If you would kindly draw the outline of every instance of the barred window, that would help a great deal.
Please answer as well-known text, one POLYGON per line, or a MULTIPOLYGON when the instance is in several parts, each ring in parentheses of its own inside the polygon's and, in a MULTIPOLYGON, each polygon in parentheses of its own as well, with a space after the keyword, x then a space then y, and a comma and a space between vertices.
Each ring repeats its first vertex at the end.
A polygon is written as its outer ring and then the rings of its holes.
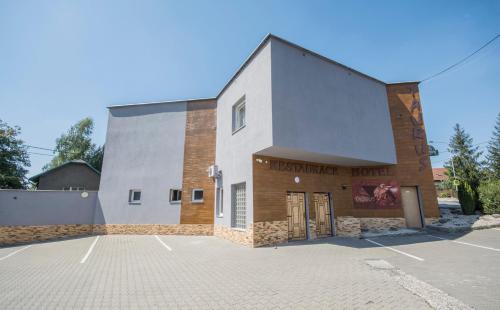
POLYGON ((232 208, 231 226, 235 228, 246 229, 246 183, 236 184, 232 185, 231 190, 232 203, 231 210, 232 208))

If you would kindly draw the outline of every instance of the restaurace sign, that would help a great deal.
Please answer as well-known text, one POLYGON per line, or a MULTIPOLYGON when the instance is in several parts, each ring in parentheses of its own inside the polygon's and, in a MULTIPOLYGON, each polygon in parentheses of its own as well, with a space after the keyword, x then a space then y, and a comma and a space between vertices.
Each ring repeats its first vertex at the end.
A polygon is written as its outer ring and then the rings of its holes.
POLYGON ((272 170, 293 172, 300 173, 314 174, 335 175, 336 171, 335 167, 316 165, 307 164, 303 163, 289 162, 278 160, 270 160, 270 169, 272 170))

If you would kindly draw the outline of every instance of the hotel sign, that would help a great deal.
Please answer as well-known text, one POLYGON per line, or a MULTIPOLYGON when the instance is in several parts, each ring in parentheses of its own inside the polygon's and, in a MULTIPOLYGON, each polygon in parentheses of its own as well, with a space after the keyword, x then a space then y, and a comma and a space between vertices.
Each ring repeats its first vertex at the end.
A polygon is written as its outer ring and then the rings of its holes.
POLYGON ((335 175, 336 171, 335 167, 328 166, 307 164, 305 163, 290 162, 278 160, 270 160, 270 169, 278 171, 286 171, 290 172, 311 174, 330 175, 335 175))
POLYGON ((388 167, 376 167, 372 168, 352 168, 352 177, 375 177, 392 176, 393 174, 393 170, 388 167))

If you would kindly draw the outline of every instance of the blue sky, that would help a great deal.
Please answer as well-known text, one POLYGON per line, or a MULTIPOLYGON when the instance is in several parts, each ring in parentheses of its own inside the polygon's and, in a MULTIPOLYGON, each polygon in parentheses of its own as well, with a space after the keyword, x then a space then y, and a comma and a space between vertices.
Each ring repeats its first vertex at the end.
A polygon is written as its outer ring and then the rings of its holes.
MULTIPOLYGON (((22 138, 30 145, 53 148, 57 137, 80 119, 90 115, 95 121, 95 142, 104 143, 107 121, 107 105, 215 96, 231 76, 267 33, 272 33, 386 82, 421 80, 466 56, 500 32, 500 1, 194 1, 14 1, 2 0, 0 4, 0 118, 12 125, 22 126, 22 138)), ((478 144, 490 138, 496 116, 500 111, 500 39, 459 68, 421 85, 421 94, 428 139, 447 142, 455 123, 462 124, 478 144)), ((30 175, 38 173, 50 157, 32 154, 30 175)), ((432 160, 435 167, 441 166, 448 153, 432 160)), ((444 152, 447 145, 436 144, 444 152)))

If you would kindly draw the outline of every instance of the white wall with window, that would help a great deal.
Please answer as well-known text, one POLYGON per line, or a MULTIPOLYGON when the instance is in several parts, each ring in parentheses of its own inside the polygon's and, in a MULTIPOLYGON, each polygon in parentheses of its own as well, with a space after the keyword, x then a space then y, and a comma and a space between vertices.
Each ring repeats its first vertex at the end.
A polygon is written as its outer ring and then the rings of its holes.
POLYGON ((246 183, 241 183, 239 184, 235 184, 231 186, 231 197, 232 195, 231 204, 231 227, 241 229, 246 229, 246 183))
MULTIPOLYGON (((223 173, 224 184, 222 193, 223 207, 223 216, 219 216, 221 212, 217 211, 217 204, 214 205, 214 224, 228 227, 232 227, 231 200, 231 184, 245 183, 246 192, 252 193, 252 171, 253 167, 252 158, 253 154, 272 146, 272 113, 271 70, 271 45, 269 41, 222 92, 217 100, 216 164, 223 173), (245 125, 235 131, 240 125, 245 125)), ((252 195, 248 194, 245 198, 245 223, 253 222, 252 195)))
POLYGON ((103 165, 100 182, 98 205, 95 214, 95 223, 100 224, 179 224, 181 203, 177 202, 179 195, 170 197, 170 189, 182 189, 185 138, 186 126, 186 102, 168 102, 161 103, 123 106, 110 108, 103 165), (128 196, 131 189, 141 189, 140 205, 130 204, 128 196))

